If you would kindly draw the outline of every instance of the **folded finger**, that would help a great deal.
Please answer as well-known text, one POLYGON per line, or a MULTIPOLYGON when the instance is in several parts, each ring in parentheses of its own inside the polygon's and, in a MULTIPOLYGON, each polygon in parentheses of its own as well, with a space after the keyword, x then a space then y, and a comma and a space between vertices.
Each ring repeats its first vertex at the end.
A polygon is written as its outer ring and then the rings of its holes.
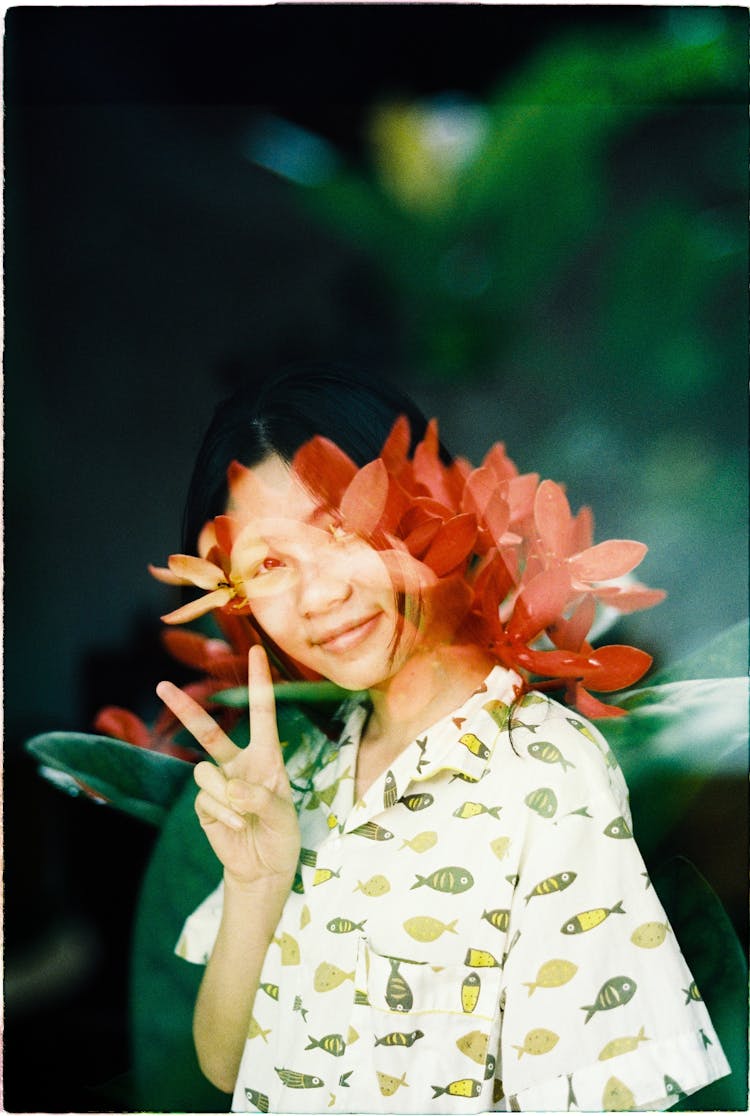
POLYGON ((207 790, 201 790, 195 800, 195 810, 202 827, 218 822, 224 824, 237 832, 244 827, 245 821, 242 815, 231 809, 231 807, 213 797, 207 790))

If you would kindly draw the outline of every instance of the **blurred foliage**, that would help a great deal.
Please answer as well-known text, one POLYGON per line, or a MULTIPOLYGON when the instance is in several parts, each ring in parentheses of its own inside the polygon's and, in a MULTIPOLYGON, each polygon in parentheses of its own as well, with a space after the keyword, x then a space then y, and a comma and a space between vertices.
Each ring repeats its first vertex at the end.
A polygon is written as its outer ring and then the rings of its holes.
POLYGON ((388 279, 404 332, 404 346, 411 365, 445 377, 481 376, 522 339, 526 368, 543 371, 545 386, 556 377, 607 369, 611 377, 624 376, 629 391, 643 390, 642 406, 670 405, 676 393, 703 393, 720 379, 733 343, 742 340, 743 320, 724 321, 720 305, 744 252, 744 113, 699 120, 699 145, 691 125, 691 106, 700 114, 708 101, 745 103, 745 25, 725 9, 670 8, 665 12, 660 32, 611 33, 603 38, 583 31, 545 47, 483 103, 452 93, 426 101, 390 100, 373 108, 368 137, 372 166, 369 175, 342 168, 298 197, 311 212, 365 252, 388 279), (574 282, 593 336, 562 354, 545 327, 574 282))

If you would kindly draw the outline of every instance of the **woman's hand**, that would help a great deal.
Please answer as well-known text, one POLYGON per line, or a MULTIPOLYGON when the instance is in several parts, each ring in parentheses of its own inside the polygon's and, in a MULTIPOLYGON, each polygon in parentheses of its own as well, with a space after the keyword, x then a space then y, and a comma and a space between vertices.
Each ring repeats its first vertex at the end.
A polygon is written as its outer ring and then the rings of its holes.
POLYGON ((250 889, 257 884, 277 884, 287 892, 291 885, 298 860, 300 845, 299 827, 278 736, 272 680, 265 651, 259 645, 250 648, 248 685, 251 741, 246 748, 238 748, 207 712, 182 691, 168 682, 161 682, 157 688, 158 695, 205 749, 215 762, 204 761, 195 766, 195 779, 200 789, 195 806, 200 823, 225 870, 225 878, 242 888, 250 889))

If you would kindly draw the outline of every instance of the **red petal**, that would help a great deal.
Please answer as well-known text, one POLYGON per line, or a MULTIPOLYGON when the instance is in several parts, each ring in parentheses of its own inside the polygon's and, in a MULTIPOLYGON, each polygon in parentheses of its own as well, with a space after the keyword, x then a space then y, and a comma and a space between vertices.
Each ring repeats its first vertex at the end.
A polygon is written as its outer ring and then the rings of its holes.
POLYGON ((651 656, 637 648, 625 645, 610 645, 595 650, 590 657, 583 679, 586 686, 598 692, 608 692, 621 689, 635 683, 647 672, 652 662, 651 656))
POLYGON ((411 434, 409 421, 405 415, 401 415, 396 419, 379 455, 388 471, 398 474, 406 461, 411 441, 411 434))
POLYGON ((151 734, 145 723, 135 714, 125 708, 114 706, 107 706, 99 711, 94 721, 94 728, 98 732, 140 747, 148 748, 151 741, 151 734))
POLYGON ((572 595, 570 578, 566 569, 555 568, 541 572, 525 585, 517 600, 508 625, 508 634, 526 644, 561 616, 572 595))
POLYGON ((151 575, 157 580, 163 583, 173 585, 182 585, 191 584, 188 580, 173 573, 170 569, 162 567, 156 567, 148 563, 148 569, 151 575))
POLYGON ((596 608, 595 598, 588 593, 575 610, 570 618, 566 619, 562 617, 547 629, 549 636, 558 648, 576 651, 581 651, 595 618, 596 608))
POLYGON ((493 445, 487 453, 482 463, 482 467, 488 467, 498 480, 505 480, 518 476, 518 470, 514 462, 507 456, 504 443, 498 442, 493 445))
POLYGON ((652 589, 639 585, 633 585, 627 588, 621 588, 617 586, 598 587, 595 592, 596 597, 607 605, 615 608, 622 613, 627 613, 655 606, 665 599, 667 595, 664 590, 652 589))
POLYGON ((550 480, 544 480, 538 487, 534 501, 534 522, 544 550, 547 554, 559 557, 566 557, 569 553, 570 530, 572 518, 569 504, 561 486, 550 480))
POLYGON ((413 529, 407 536, 404 541, 410 553, 416 557, 420 557, 425 552, 437 535, 442 525, 442 521, 437 518, 431 518, 413 529))
POLYGON ((369 537, 378 525, 384 513, 389 490, 388 473, 382 460, 376 459, 358 471, 343 495, 340 506, 341 515, 348 529, 364 537, 369 537))
POLYGON ((343 494, 357 472, 357 467, 348 455, 327 438, 316 436, 298 450, 292 461, 292 469, 297 475, 304 486, 320 497, 327 506, 338 508, 343 494))
POLYGON ((570 553, 577 554, 592 546, 593 538, 594 523, 591 508, 583 506, 572 521, 570 539, 570 553))
POLYGON ((625 715, 626 711, 618 707, 600 702, 590 694, 581 684, 575 686, 573 704, 584 716, 590 719, 625 715))
POLYGON ((440 577, 444 577, 464 561, 472 551, 477 535, 477 526, 476 517, 472 514, 460 514, 447 521, 440 529, 422 560, 440 577))
POLYGON ((639 542, 628 540, 608 540, 586 550, 570 559, 569 565, 574 578, 584 581, 604 581, 625 575, 641 562, 647 551, 647 547, 639 542))
POLYGON ((206 637, 196 632, 174 629, 162 631, 162 640, 166 648, 175 659, 195 669, 206 672, 214 677, 240 685, 247 671, 245 655, 236 653, 225 641, 206 637))
POLYGON ((233 589, 223 588, 207 594, 161 617, 164 623, 174 624, 188 622, 214 609, 221 608, 231 600, 234 594, 233 589))

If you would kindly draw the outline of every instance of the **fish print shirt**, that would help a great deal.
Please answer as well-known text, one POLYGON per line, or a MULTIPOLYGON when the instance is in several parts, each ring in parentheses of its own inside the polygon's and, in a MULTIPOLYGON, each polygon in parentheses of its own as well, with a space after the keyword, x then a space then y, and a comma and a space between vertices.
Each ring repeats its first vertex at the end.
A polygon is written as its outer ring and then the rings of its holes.
MULTIPOLYGON (((532 692, 513 705, 515 675, 497 666, 465 703, 412 742, 356 803, 353 794, 358 742, 369 712, 362 703, 351 711, 339 746, 333 745, 298 803, 303 845, 297 877, 265 960, 233 1100, 233 1109, 253 1112, 474 1113, 496 1110, 590 1110, 663 1109, 730 1071, 698 989, 679 949, 634 841, 624 778, 601 733, 568 708, 532 692)), ((221 887, 188 918, 176 950, 180 956, 200 964, 210 955, 221 914, 221 887)))

